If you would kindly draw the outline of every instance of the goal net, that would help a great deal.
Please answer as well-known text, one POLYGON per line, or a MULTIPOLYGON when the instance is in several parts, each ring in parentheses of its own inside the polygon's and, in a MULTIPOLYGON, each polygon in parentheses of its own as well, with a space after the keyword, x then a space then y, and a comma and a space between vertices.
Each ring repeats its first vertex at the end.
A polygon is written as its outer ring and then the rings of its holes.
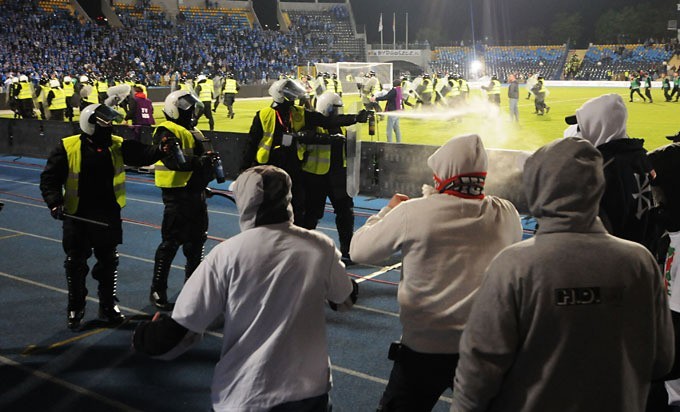
POLYGON ((343 89, 347 92, 357 92, 357 85, 362 84, 366 74, 371 70, 375 72, 377 77, 382 84, 384 88, 391 88, 393 77, 393 63, 387 63, 350 62, 339 62, 337 63, 315 63, 316 73, 322 73, 327 72, 331 74, 336 73, 338 77, 343 83, 343 89))

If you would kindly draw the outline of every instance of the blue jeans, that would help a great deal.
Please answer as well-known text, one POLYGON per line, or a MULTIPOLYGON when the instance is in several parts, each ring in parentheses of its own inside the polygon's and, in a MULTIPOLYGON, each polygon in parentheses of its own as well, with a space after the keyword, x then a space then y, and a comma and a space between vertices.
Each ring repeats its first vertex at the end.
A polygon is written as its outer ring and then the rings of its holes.
POLYGON ((387 139, 388 142, 392 142, 392 131, 394 130, 396 138, 396 143, 401 143, 401 134, 399 124, 399 117, 393 116, 387 116, 387 125, 386 129, 387 139))
POLYGON ((512 98, 510 99, 509 100, 509 105, 510 117, 512 121, 519 122, 519 118, 518 99, 516 98, 512 98))

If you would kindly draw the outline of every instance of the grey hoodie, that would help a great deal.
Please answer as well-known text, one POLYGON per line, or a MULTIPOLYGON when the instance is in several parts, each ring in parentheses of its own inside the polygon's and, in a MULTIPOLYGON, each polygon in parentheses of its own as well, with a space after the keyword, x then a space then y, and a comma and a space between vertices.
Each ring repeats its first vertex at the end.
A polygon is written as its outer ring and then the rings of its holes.
POLYGON ((664 284, 653 256, 640 245, 608 235, 597 216, 598 203, 604 187, 601 157, 597 149, 581 138, 564 138, 541 148, 527 160, 523 177, 531 213, 538 218, 539 228, 535 237, 506 248, 491 262, 477 296, 461 340, 460 359, 456 373, 452 411, 568 411, 581 412, 622 411, 639 412, 644 410, 650 380, 663 376, 670 368, 673 358, 673 332, 664 284))
POLYGON ((245 172, 232 184, 231 189, 234 193, 237 207, 240 215, 239 225, 242 231, 263 225, 286 222, 292 222, 293 213, 291 203, 291 180, 288 174, 278 167, 272 166, 255 166, 245 172))

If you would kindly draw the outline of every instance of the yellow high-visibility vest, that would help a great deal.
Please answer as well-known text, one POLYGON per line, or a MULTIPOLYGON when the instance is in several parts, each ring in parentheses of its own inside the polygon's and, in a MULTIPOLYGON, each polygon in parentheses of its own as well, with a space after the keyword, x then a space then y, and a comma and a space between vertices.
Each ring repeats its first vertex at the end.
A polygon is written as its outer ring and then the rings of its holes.
POLYGON ((97 81, 96 87, 99 94, 100 93, 106 93, 108 90, 108 82, 106 81, 97 81))
POLYGON ((212 80, 208 79, 202 83, 200 84, 201 88, 199 96, 199 100, 202 102, 208 101, 212 101, 213 96, 213 92, 214 86, 212 80))
MULTIPOLYGON (((64 192, 64 209, 66 213, 73 214, 77 212, 79 201, 78 189, 79 187, 79 176, 81 169, 81 144, 80 135, 74 135, 62 139, 63 144, 67 154, 68 164, 69 169, 64 192)), ((120 136, 112 135, 112 144, 108 149, 110 153, 114 168, 113 186, 115 198, 121 209, 126 205, 125 179, 125 170, 121 148, 124 139, 120 136)))
POLYGON ((30 84, 27 82, 18 82, 21 87, 19 94, 16 98, 20 100, 27 99, 31 99, 33 94, 31 88, 30 84))
POLYGON ((98 103, 98 94, 96 90, 96 88, 91 86, 91 88, 89 93, 85 98, 81 99, 91 104, 95 104, 98 103))
POLYGON ((238 93, 236 80, 232 79, 228 79, 225 81, 224 92, 225 93, 229 93, 236 94, 238 93))
MULTIPOLYGON (((255 160, 260 164, 266 164, 269 160, 269 156, 272 149, 274 139, 273 135, 275 130, 276 118, 276 112, 273 108, 269 107, 261 110, 259 116, 263 129, 263 136, 259 142, 255 160)), ((291 126, 295 132, 304 128, 305 123, 304 108, 299 106, 291 106, 292 122, 291 126)), ((296 142, 298 158, 300 160, 304 159, 305 147, 296 142)))
MULTIPOLYGON (((155 165, 155 186, 162 188, 170 188, 185 187, 192 175, 192 171, 177 171, 168 169, 162 161, 158 161, 155 165)), ((185 156, 193 156, 194 153, 195 141, 193 134, 185 128, 171 121, 165 121, 158 126, 154 132, 154 137, 160 127, 168 129, 176 137, 180 140, 181 149, 185 156)))
POLYGON ((488 91, 488 94, 491 95, 500 95, 501 89, 501 85, 500 81, 496 80, 492 80, 492 85, 493 85, 490 91, 488 91))
POLYGON ((53 88, 50 90, 54 93, 54 97, 51 101, 49 108, 51 110, 58 110, 66 108, 66 99, 64 91, 60 88, 53 88))
MULTIPOLYGON (((318 175, 324 175, 328 173, 330 169, 331 159, 331 144, 306 144, 306 159, 302 166, 302 170, 306 172, 318 175)), ((346 166, 346 154, 343 146, 343 166, 346 166)), ((321 133, 328 133, 327 129, 317 128, 317 131, 321 133)), ((342 128, 342 133, 345 133, 344 128, 342 128)))
POLYGON ((63 90, 65 94, 66 97, 70 97, 73 96, 74 92, 74 86, 72 82, 64 82, 63 86, 63 90))

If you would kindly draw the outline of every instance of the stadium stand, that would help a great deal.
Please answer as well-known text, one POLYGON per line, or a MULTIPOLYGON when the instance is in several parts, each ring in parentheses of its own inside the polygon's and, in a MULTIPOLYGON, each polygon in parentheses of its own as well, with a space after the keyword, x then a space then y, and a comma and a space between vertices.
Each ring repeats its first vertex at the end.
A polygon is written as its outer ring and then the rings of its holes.
POLYGON ((473 59, 472 49, 468 47, 438 47, 433 52, 433 58, 430 66, 433 72, 437 72, 458 74, 465 78, 469 78, 470 65, 473 59))
POLYGON ((643 70, 651 72, 658 72, 660 64, 669 61, 673 55, 673 51, 662 45, 625 44, 627 45, 591 45, 586 52, 581 69, 574 79, 591 80, 623 79, 623 74, 643 70))
MULTIPOLYGON (((236 6, 223 7, 216 3, 208 7, 197 6, 196 2, 177 4, 173 14, 159 3, 148 0, 118 0, 111 4, 123 27, 100 26, 84 20, 75 3, 65 0, 0 0, 0 33, 6 46, 0 49, 0 78, 4 82, 9 73, 24 73, 35 79, 53 72, 75 76, 89 72, 123 75, 133 72, 138 81, 155 86, 170 73, 179 72, 192 76, 204 71, 230 70, 242 84, 264 83, 281 75, 293 73, 297 66, 318 63, 368 61, 365 37, 357 33, 350 6, 345 3, 317 3, 279 2, 282 31, 262 30, 252 9, 236 6)), ((475 58, 484 64, 482 75, 496 74, 503 81, 510 73, 519 73, 521 78, 538 72, 548 79, 560 79, 570 52, 566 46, 528 46, 520 47, 486 46, 479 44, 474 50, 470 47, 438 47, 433 50, 429 69, 433 72, 452 73, 471 79, 470 65, 475 58)), ((585 53, 578 72, 569 74, 569 78, 586 80, 623 79, 623 74, 641 70, 659 73, 666 70, 664 64, 673 57, 674 49, 667 45, 630 44, 626 45, 591 45, 585 53)))
POLYGON ((505 81, 510 73, 519 73, 526 76, 531 74, 538 73, 548 79, 555 80, 559 79, 566 60, 567 52, 566 46, 562 45, 560 46, 535 46, 517 47, 495 46, 487 46, 484 53, 485 61, 485 72, 488 74, 496 74, 500 80, 505 81))
POLYGON ((345 61, 364 61, 366 57, 366 49, 364 39, 356 39, 355 30, 352 24, 347 7, 343 4, 337 4, 321 8, 317 10, 295 9, 293 5, 281 3, 284 20, 290 22, 289 28, 303 33, 305 46, 309 47, 310 57, 316 62, 345 61))
POLYGON ((71 12, 72 8, 68 0, 39 0, 38 3, 38 7, 42 10, 47 13, 52 13, 58 10, 63 10, 71 12))
POLYGON ((224 24, 228 28, 233 29, 248 28, 252 28, 252 19, 247 9, 213 8, 207 9, 194 6, 189 7, 181 6, 178 8, 184 19, 188 22, 200 24, 208 22, 215 22, 224 24))
POLYGON ((504 81, 510 73, 521 74, 525 76, 538 72, 548 79, 559 79, 567 54, 566 46, 526 46, 522 47, 488 46, 478 47, 474 55, 471 47, 438 47, 433 52, 433 60, 430 66, 433 72, 458 73, 469 78, 470 65, 475 58, 484 64, 483 74, 489 75, 496 74, 498 78, 504 81))

